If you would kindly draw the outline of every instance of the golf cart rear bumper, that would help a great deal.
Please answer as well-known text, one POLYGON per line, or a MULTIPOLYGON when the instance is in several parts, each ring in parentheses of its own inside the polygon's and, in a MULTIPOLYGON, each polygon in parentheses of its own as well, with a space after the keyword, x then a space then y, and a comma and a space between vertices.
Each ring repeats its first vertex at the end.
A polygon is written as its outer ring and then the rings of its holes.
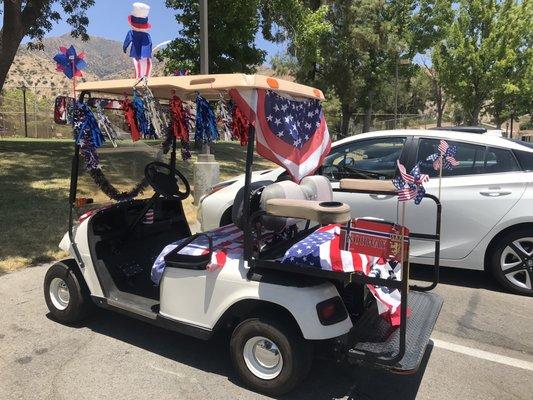
POLYGON ((442 298, 435 293, 411 291, 408 296, 408 306, 411 312, 407 320, 405 344, 405 351, 401 355, 400 334, 400 328, 391 330, 389 323, 379 316, 375 308, 369 308, 358 321, 347 336, 347 357, 349 362, 362 362, 384 367, 393 371, 407 374, 416 372, 424 355, 443 303, 442 298))

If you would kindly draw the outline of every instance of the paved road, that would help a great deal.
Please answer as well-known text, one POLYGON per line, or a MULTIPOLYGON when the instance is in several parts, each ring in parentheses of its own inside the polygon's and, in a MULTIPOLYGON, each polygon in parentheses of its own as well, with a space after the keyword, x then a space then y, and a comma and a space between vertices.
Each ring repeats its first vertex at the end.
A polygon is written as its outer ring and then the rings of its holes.
MULTIPOLYGON (((42 292, 42 283, 46 267, 36 267, 0 277, 0 399, 251 399, 264 398, 239 386, 234 377, 224 343, 216 340, 208 343, 170 332, 103 310, 79 327, 67 327, 48 319, 42 292)), ((288 399, 441 399, 530 399, 533 392, 533 299, 500 292, 484 274, 464 271, 444 270, 443 282, 437 290, 444 298, 445 304, 433 336, 434 341, 418 373, 413 376, 399 376, 373 370, 339 368, 324 362, 315 362, 312 372, 302 387, 290 395, 288 399)), ((417 278, 425 278, 425 271, 418 269, 417 278)))

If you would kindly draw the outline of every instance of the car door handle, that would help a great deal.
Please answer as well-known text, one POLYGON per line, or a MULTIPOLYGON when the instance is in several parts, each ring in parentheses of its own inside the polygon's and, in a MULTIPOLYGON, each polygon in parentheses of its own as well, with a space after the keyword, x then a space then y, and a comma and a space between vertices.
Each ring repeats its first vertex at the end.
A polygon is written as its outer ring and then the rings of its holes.
POLYGON ((395 197, 394 195, 375 194, 374 194, 369 194, 369 195, 372 199, 379 200, 384 200, 389 199, 395 197))
POLYGON ((496 197, 505 196, 510 194, 513 192, 507 191, 480 191, 482 192, 478 192, 483 196, 490 197, 496 197))

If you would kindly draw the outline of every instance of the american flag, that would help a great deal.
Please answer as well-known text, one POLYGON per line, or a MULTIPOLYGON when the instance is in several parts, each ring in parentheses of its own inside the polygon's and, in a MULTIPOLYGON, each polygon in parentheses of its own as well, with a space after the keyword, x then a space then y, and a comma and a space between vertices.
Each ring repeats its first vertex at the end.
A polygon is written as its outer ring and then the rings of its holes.
MULTIPOLYGON (((243 245, 244 235, 242 230, 233 224, 225 226, 208 232, 204 233, 212 238, 213 251, 208 269, 212 270, 229 265, 238 266, 239 261, 243 256, 243 245)), ((165 247, 154 262, 151 272, 151 279, 155 284, 159 284, 165 269, 165 262, 164 257, 178 246, 185 239, 181 239, 165 247)), ((209 245, 208 240, 204 235, 200 237, 182 249, 178 254, 191 255, 200 255, 207 254, 209 250, 209 245)))
POLYGON ((410 174, 406 172, 406 168, 397 160, 397 164, 400 176, 395 177, 392 181, 397 190, 398 196, 398 200, 402 202, 414 199, 415 204, 419 205, 426 192, 424 184, 429 181, 429 175, 421 173, 419 162, 414 166, 410 174))
POLYGON ((294 181, 298 182, 306 176, 314 173, 331 149, 331 141, 321 105, 318 99, 295 100, 281 95, 274 91, 262 89, 245 89, 241 90, 233 89, 229 93, 239 108, 254 125, 257 139, 257 150, 260 155, 285 168, 289 173, 294 181))
MULTIPOLYGON (((328 271, 347 272, 360 272, 370 277, 374 277, 395 280, 401 280, 401 264, 380 258, 344 250, 341 244, 341 229, 339 225, 331 224, 320 228, 292 246, 284 255, 281 263, 311 266, 328 271)), ((388 320, 392 326, 398 326, 400 321, 401 292, 397 289, 391 289, 385 286, 367 285, 377 302, 379 314, 388 320)))

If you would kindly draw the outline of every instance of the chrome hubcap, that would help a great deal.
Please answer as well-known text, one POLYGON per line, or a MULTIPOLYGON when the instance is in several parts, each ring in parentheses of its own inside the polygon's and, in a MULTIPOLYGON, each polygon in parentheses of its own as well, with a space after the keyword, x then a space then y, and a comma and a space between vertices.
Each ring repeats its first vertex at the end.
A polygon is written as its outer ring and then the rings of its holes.
POLYGON ((262 379, 269 380, 276 378, 280 374, 283 367, 283 358, 276 344, 271 340, 261 336, 256 336, 249 339, 245 344, 243 352, 244 360, 249 370, 256 376, 262 379))
POLYGON ((500 261, 500 266, 503 273, 507 280, 514 285, 522 289, 533 290, 533 237, 528 237, 524 238, 521 238, 512 242, 503 250, 500 261))
POLYGON ((70 298, 70 293, 68 287, 66 283, 63 279, 57 277, 52 279, 50 286, 49 293, 50 291, 50 297, 53 304, 58 310, 65 310, 68 306, 70 298))

